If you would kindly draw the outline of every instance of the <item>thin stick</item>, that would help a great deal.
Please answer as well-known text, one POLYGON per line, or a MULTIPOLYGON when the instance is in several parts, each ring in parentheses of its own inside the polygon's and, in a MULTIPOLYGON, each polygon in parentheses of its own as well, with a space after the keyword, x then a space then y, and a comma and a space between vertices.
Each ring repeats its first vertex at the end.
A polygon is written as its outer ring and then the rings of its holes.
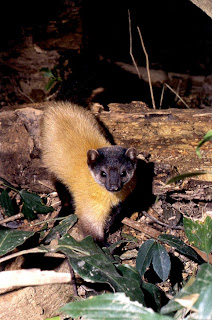
MULTIPOLYGON (((176 92, 179 94, 180 90, 180 86, 182 81, 182 79, 179 79, 176 92)), ((177 101, 177 95, 175 98, 175 101, 177 101)))
POLYGON ((172 226, 162 222, 158 220, 149 214, 145 211, 142 211, 142 212, 145 216, 149 218, 155 222, 161 225, 171 229, 183 230, 183 227, 179 226, 172 226))
POLYGON ((167 84, 165 83, 164 85, 178 97, 185 106, 189 109, 191 108, 186 104, 186 103, 179 95, 176 91, 167 84))
POLYGON ((131 24, 130 12, 128 9, 128 13, 129 27, 130 43, 130 55, 134 65, 139 78, 140 79, 142 78, 137 65, 132 52, 132 39, 131 24))
POLYGON ((161 108, 164 95, 165 87, 164 83, 163 85, 162 92, 161 91, 160 105, 159 104, 160 108, 161 108))
POLYGON ((33 253, 46 253, 47 251, 48 250, 37 248, 38 247, 24 250, 17 252, 14 253, 4 257, 0 258, 0 263, 4 262, 5 261, 9 260, 13 258, 15 258, 22 255, 33 253))
POLYGON ((142 46, 146 59, 146 66, 148 78, 150 90, 152 102, 153 108, 156 109, 156 107, 154 97, 152 86, 150 73, 149 64, 149 60, 148 56, 144 43, 141 33, 140 29, 137 25, 137 28, 139 35, 142 46))
POLYGON ((17 90, 28 99, 31 103, 35 103, 29 96, 19 89, 17 90))
POLYGON ((2 225, 2 224, 10 222, 21 218, 25 216, 21 213, 18 214, 14 215, 10 217, 3 219, 0 220, 0 225, 2 225))

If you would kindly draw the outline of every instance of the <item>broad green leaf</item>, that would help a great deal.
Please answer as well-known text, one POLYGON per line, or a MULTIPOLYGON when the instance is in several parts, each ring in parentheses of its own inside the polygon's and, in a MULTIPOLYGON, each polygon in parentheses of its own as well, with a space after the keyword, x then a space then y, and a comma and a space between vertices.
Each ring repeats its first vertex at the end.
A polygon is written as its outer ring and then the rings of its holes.
POLYGON ((16 248, 18 246, 22 244, 30 237, 35 233, 31 231, 7 230, 0 230, 0 256, 4 255, 9 252, 16 248))
POLYGON ((117 268, 119 272, 120 270, 122 277, 118 279, 117 278, 117 282, 120 282, 120 287, 123 287, 125 284, 125 290, 121 290, 124 291, 131 299, 132 300, 137 300, 144 305, 144 296, 142 291, 141 290, 141 278, 137 270, 131 266, 129 265, 118 265, 117 268), (129 287, 130 289, 130 294, 128 293, 126 293, 129 287), (136 297, 137 297, 137 299, 133 298, 136 297), (139 297, 138 295, 139 292, 139 297))
POLYGON ((200 320, 211 319, 212 319, 212 304, 211 306, 212 298, 212 285, 209 285, 207 289, 202 291, 197 302, 198 305, 199 317, 200 320))
POLYGON ((99 246, 93 241, 92 237, 89 236, 82 240, 83 241, 78 242, 73 238, 69 235, 65 234, 58 242, 59 247, 58 249, 66 254, 70 258, 70 262, 75 271, 84 279, 91 282, 105 282, 104 276, 104 272, 105 268, 109 274, 116 276, 120 276, 115 267, 111 261, 116 262, 112 257, 109 260, 108 255, 110 253, 105 254, 99 246))
POLYGON ((123 239, 121 240, 120 240, 112 244, 108 247, 105 249, 109 250, 110 254, 111 253, 118 247, 122 244, 128 242, 135 242, 131 240, 132 241, 123 239))
POLYGON ((187 284, 174 298, 174 299, 170 300, 168 304, 161 309, 161 314, 166 314, 174 312, 183 308, 182 305, 175 301, 175 299, 182 299, 185 297, 188 297, 194 294, 199 294, 199 297, 196 302, 194 302, 193 308, 198 309, 198 320, 211 319, 212 311, 212 302, 211 304, 212 298, 212 266, 205 263, 200 266, 200 270, 198 272, 195 281, 191 285, 187 284))
POLYGON ((184 218, 183 222, 186 235, 190 243, 202 251, 207 253, 208 255, 212 250, 212 219, 208 216, 207 216, 204 222, 197 221, 193 221, 193 220, 188 218, 184 218))
POLYGON ((149 266, 151 262, 153 257, 153 253, 155 245, 155 241, 152 239, 148 239, 150 240, 145 241, 139 249, 136 261, 136 267, 139 272, 141 277, 143 276, 149 266))
POLYGON ((34 211, 41 213, 45 213, 52 212, 54 209, 43 204, 42 201, 42 200, 39 195, 25 191, 26 190, 20 190, 19 193, 23 201, 27 207, 34 211))
POLYGON ((9 196, 7 191, 5 190, 3 190, 0 196, 0 201, 1 205, 4 210, 6 216, 10 216, 14 215, 14 211, 12 202, 9 196))
POLYGON ((151 283, 148 283, 142 282, 141 287, 144 292, 145 301, 148 301, 151 305, 155 304, 156 310, 159 312, 161 308, 161 305, 162 299, 161 299, 164 294, 157 286, 151 283))
POLYGON ((199 148, 206 142, 212 140, 212 130, 209 130, 205 135, 201 141, 199 143, 196 149, 196 152, 199 158, 201 158, 201 156, 199 148))
POLYGON ((73 302, 63 306, 60 310, 73 318, 83 317, 84 319, 97 320, 146 320, 173 320, 173 318, 167 317, 154 312, 152 309, 144 307, 143 305, 136 302, 131 301, 124 293, 117 293, 115 294, 105 294, 94 297, 93 298, 80 301, 73 302))
POLYGON ((166 280, 169 274, 171 266, 170 258, 167 252, 164 247, 160 244, 159 243, 155 243, 153 254, 152 264, 155 271, 160 278, 164 281, 166 280))
POLYGON ((184 180, 184 179, 193 177, 205 174, 206 174, 210 173, 206 171, 199 171, 195 172, 190 172, 177 175, 173 177, 166 182, 166 184, 169 184, 174 183, 180 180, 184 180))
POLYGON ((38 213, 36 213, 24 203, 23 204, 22 209, 21 211, 26 219, 33 220, 36 218, 37 214, 38 213))
POLYGON ((45 239, 45 243, 48 243, 54 239, 58 239, 58 237, 61 237, 66 234, 71 227, 75 224, 77 220, 77 216, 73 214, 71 215, 70 215, 63 220, 55 227, 51 229, 49 233, 45 239))
MULTIPOLYGON (((74 238, 67 234, 65 234, 58 242, 58 250, 56 251, 61 251, 65 253, 66 255, 71 257, 73 256, 74 258, 79 256, 81 255, 83 256, 87 254, 89 256, 88 247, 86 251, 86 248, 85 250, 82 242, 86 240, 87 238, 91 243, 92 238, 91 237, 87 237, 80 242, 76 241, 74 238)), ((91 249, 93 245, 92 245, 90 249, 91 249)), ((89 247, 89 244, 88 245, 89 247)), ((97 247, 98 249, 98 246, 97 247)))
POLYGON ((164 242, 173 247, 179 252, 184 255, 196 261, 201 261, 201 257, 196 253, 196 251, 189 246, 180 239, 174 236, 167 234, 161 234, 160 236, 159 234, 158 240, 164 242))
POLYGON ((123 264, 121 264, 117 266, 117 268, 121 273, 122 275, 130 280, 135 281, 138 283, 139 287, 140 287, 141 282, 141 278, 137 270, 133 267, 129 265, 123 264))
POLYGON ((109 247, 102 247, 102 250, 109 260, 114 264, 115 264, 114 260, 115 261, 119 264, 121 261, 120 257, 117 255, 112 255, 112 253, 110 249, 112 248, 109 247))
POLYGON ((140 278, 138 282, 137 271, 135 270, 133 271, 121 266, 122 276, 116 267, 117 266, 117 262, 111 254, 109 257, 109 250, 106 255, 103 250, 96 244, 90 236, 86 237, 86 238, 79 242, 78 242, 68 235, 66 235, 58 241, 58 251, 62 251, 68 256, 70 263, 75 271, 86 281, 91 282, 107 283, 115 290, 121 292, 125 292, 131 299, 143 302, 143 294, 140 288, 140 278), (134 275, 133 281, 129 281, 129 273, 134 275))

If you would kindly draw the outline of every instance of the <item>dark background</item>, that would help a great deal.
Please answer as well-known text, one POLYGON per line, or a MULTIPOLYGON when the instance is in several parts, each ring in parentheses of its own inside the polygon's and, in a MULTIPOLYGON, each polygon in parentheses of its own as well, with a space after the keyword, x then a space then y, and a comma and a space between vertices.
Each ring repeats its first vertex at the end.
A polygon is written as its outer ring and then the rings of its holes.
MULTIPOLYGON (((172 72, 185 73, 192 75, 210 75, 212 70, 211 58, 212 50, 212 20, 203 12, 188 0, 137 1, 133 0, 127 1, 113 0, 103 1, 94 1, 43 0, 29 1, 4 1, 1 5, 1 53, 4 65, 7 61, 6 52, 10 53, 23 42, 26 37, 31 36, 34 42, 46 50, 55 49, 61 54, 60 65, 68 58, 72 76, 67 78, 68 82, 64 82, 59 91, 58 99, 64 98, 82 103, 86 100, 93 89, 100 86, 107 87, 111 83, 106 103, 115 101, 124 102, 143 98, 148 103, 149 97, 137 95, 137 76, 124 74, 113 63, 117 61, 132 63, 129 51, 129 31, 128 10, 130 10, 132 24, 133 52, 136 62, 141 66, 145 66, 145 58, 136 27, 140 28, 149 57, 150 63, 150 68, 172 72), (82 37, 79 50, 61 47, 47 41, 49 37, 57 39, 66 34, 81 33, 82 37), (127 91, 132 91, 129 95, 127 91)), ((147 91, 146 84, 139 83, 140 90, 147 91)))

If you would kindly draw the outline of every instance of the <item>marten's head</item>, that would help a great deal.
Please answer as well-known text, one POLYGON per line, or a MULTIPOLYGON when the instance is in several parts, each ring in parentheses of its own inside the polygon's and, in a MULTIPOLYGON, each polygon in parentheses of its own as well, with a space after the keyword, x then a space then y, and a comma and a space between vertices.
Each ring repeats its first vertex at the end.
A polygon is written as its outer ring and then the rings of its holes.
POLYGON ((121 190, 123 186, 131 180, 135 173, 137 161, 137 154, 135 149, 131 148, 127 149, 122 147, 116 146, 112 146, 110 147, 106 147, 95 150, 94 149, 88 150, 87 155, 87 163, 91 173, 96 182, 101 185, 105 187, 108 191, 113 192, 117 192, 121 190))

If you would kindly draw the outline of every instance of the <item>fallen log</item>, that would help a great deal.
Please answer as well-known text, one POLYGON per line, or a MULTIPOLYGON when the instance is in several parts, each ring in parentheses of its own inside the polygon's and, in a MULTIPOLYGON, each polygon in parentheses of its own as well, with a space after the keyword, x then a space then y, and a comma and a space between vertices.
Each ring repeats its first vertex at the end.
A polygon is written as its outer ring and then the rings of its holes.
MULTIPOLYGON (((168 164, 177 168, 180 173, 189 171, 204 170, 210 170, 212 166, 212 151, 210 142, 206 143, 202 148, 202 158, 200 159, 196 156, 195 148, 206 132, 211 129, 212 117, 211 109, 179 109, 157 110, 148 109, 144 103, 140 102, 133 102, 129 104, 109 104, 107 110, 104 110, 102 106, 94 105, 92 110, 96 115, 99 120, 107 129, 113 137, 116 144, 136 147, 141 154, 145 157, 150 156, 151 161, 168 164)), ((8 111, 4 109, 0 114, 1 133, 0 136, 0 176, 17 185, 23 187, 28 187, 33 191, 43 192, 48 190, 50 178, 42 164, 40 149, 40 121, 45 103, 24 105, 18 108, 12 108, 8 111)), ((203 179, 207 179, 204 174, 203 179)), ((207 178, 211 181, 211 176, 207 178)))

